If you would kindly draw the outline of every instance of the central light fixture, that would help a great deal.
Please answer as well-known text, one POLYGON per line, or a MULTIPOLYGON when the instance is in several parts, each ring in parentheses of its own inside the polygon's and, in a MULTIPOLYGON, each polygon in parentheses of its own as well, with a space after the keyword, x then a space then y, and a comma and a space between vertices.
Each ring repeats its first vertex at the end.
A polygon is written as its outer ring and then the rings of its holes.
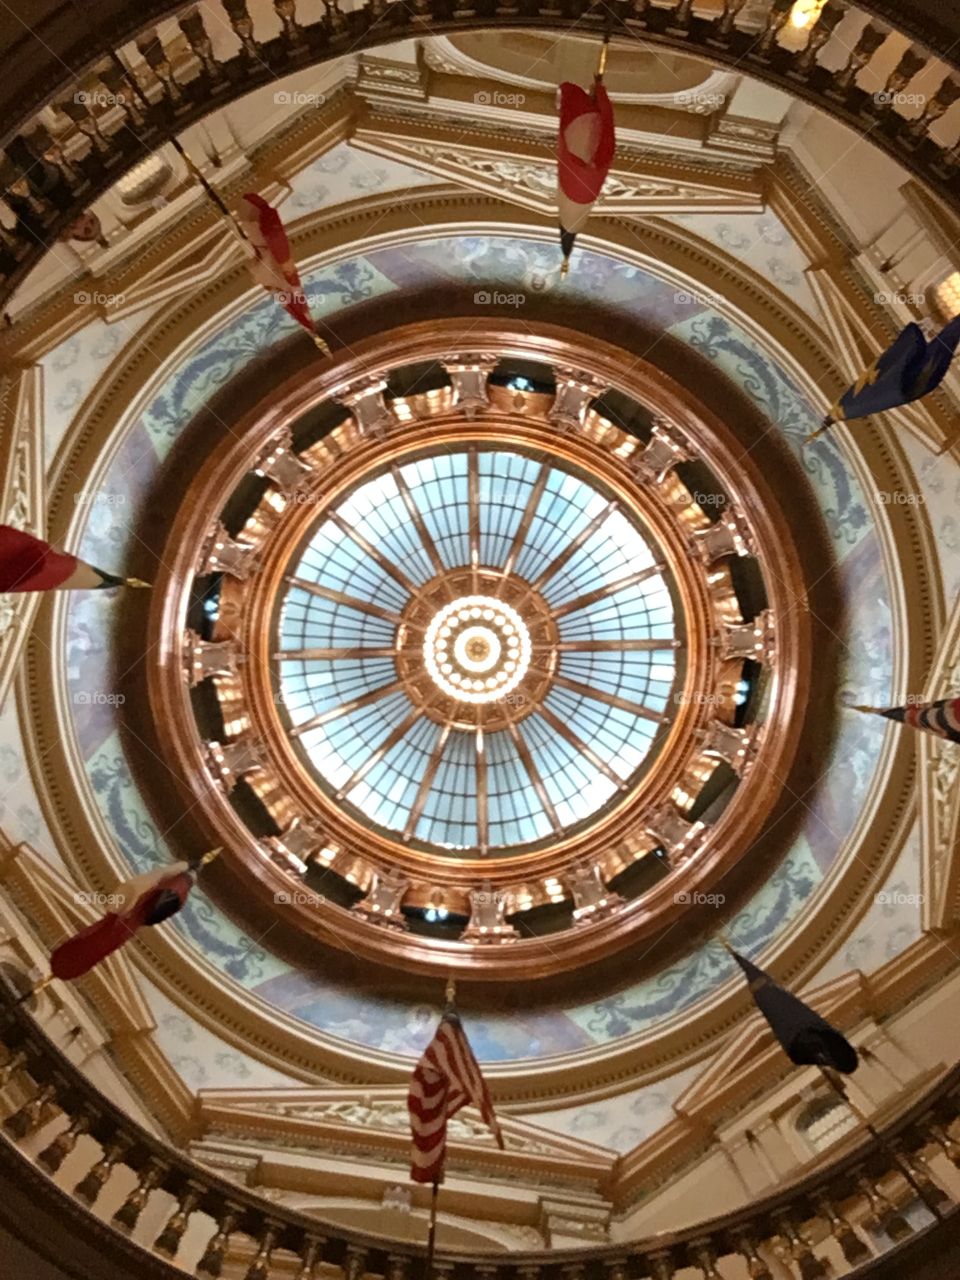
POLYGON ((445 694, 459 701, 480 704, 499 700, 516 688, 530 667, 531 647, 528 629, 516 609, 494 597, 471 595, 457 598, 442 608, 432 619, 425 633, 423 649, 425 663, 432 680, 445 694))

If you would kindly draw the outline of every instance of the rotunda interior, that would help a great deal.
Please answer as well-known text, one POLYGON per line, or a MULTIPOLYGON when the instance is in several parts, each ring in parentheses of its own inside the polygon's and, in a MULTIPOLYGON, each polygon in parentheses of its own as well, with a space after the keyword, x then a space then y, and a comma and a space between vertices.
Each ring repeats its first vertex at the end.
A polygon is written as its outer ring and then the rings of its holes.
POLYGON ((0 15, 7 82, 0 176, 0 522, 149 588, 0 593, 0 1178, 21 1188, 0 1217, 0 1257, 40 1280, 139 1266, 145 1276, 426 1280, 436 1274, 732 1280, 895 1275, 959 1220, 960 735, 867 713, 960 697, 960 374, 880 411, 833 413, 848 388, 879 389, 878 359, 909 325, 931 342, 960 312, 960 29, 939 44, 940 9, 830 0, 628 0, 600 7, 543 0, 203 0, 198 4, 23 4, 0 15), (504 1146, 475 1101, 449 1118, 440 1192, 410 1179, 409 1080, 452 1002, 490 1094, 504 1146), (114 909, 117 884, 218 848, 179 910, 72 981, 47 978, 55 948, 114 909), (557 229, 560 84, 602 85, 616 118, 616 151, 566 262, 557 229), (860 1055, 845 1097, 818 1064, 791 1061, 743 978, 738 953, 829 1021, 860 1055), (275 209, 289 244, 280 287, 264 288, 239 209, 250 192, 275 209), (31 1200, 62 1227, 18 1230, 31 1200))

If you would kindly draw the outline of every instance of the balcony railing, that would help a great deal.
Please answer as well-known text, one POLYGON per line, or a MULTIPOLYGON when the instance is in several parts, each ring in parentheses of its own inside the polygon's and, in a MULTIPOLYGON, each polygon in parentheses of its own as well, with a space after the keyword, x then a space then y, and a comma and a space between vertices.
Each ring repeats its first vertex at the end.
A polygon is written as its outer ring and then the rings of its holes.
MULTIPOLYGON (((0 979, 0 1040, 6 1053, 0 1071, 0 1164, 10 1164, 3 1142, 34 1153, 31 1180, 41 1171, 52 1179, 77 1150, 82 1135, 87 1160, 72 1188, 71 1217, 81 1209, 95 1216, 100 1236, 127 1253, 136 1246, 129 1238, 157 1195, 176 1203, 154 1241, 142 1246, 151 1276, 182 1276, 187 1266, 198 1277, 217 1276, 238 1258, 249 1260, 245 1280, 269 1280, 273 1274, 316 1280, 322 1265, 337 1268, 344 1280, 371 1275, 393 1280, 426 1280, 424 1247, 361 1235, 291 1211, 215 1175, 146 1131, 100 1093, 13 1001, 6 978, 0 979), (132 1188, 106 1223, 97 1203, 117 1200, 104 1192, 115 1178, 132 1188), (186 1262, 180 1254, 189 1228, 197 1260, 186 1262), (198 1246, 196 1223, 205 1224, 198 1246), (164 1271, 164 1259, 179 1263, 164 1271)), ((877 1233, 900 1241, 912 1231, 896 1202, 913 1197, 893 1155, 906 1164, 927 1201, 934 1200, 952 1221, 956 1208, 948 1192, 933 1179, 926 1158, 939 1151, 960 1168, 960 1145, 952 1131, 960 1114, 960 1067, 942 1079, 924 1099, 882 1131, 883 1145, 871 1140, 819 1172, 746 1209, 652 1241, 595 1249, 479 1256, 439 1251, 434 1274, 453 1280, 553 1280, 668 1280, 684 1268, 698 1268, 705 1280, 724 1280, 723 1261, 737 1259, 735 1274, 770 1280, 790 1274, 801 1280, 820 1280, 839 1275, 859 1276, 878 1253, 877 1233)), ((67 1195, 62 1183, 50 1196, 67 1195)))
POLYGON ((103 58, 40 109, 33 99, 28 119, 7 121, 0 184, 16 225, 0 227, 0 301, 9 295, 58 236, 124 173, 188 125, 250 91, 291 73, 347 53, 418 35, 479 29, 536 28, 600 35, 612 13, 614 38, 680 49, 750 74, 804 98, 863 133, 948 201, 960 208, 960 148, 946 115, 960 96, 960 79, 932 53, 909 43, 891 70, 889 38, 897 29, 870 17, 855 36, 836 32, 842 21, 863 12, 845 0, 828 0, 817 22, 805 36, 790 32, 791 0, 772 0, 762 20, 746 19, 746 0, 714 0, 711 13, 687 0, 660 5, 650 0, 614 0, 607 6, 585 0, 345 0, 325 0, 325 17, 310 23, 298 21, 296 0, 274 0, 281 31, 261 30, 267 19, 251 17, 246 0, 222 0, 223 15, 214 31, 232 29, 240 49, 220 60, 203 14, 195 8, 180 16, 178 37, 164 45, 154 28, 120 51, 127 65, 136 67, 137 89, 110 56, 106 37, 91 27, 88 49, 93 60, 101 47, 103 58), (859 83, 865 78, 883 88, 870 93, 859 83))

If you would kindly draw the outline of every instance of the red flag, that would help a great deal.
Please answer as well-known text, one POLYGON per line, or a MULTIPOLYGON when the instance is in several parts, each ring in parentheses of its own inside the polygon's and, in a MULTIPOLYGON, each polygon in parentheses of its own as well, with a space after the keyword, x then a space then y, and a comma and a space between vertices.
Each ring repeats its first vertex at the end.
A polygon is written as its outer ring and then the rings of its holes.
POLYGON ((598 75, 591 94, 575 84, 565 81, 560 87, 560 124, 558 146, 559 224, 565 270, 574 245, 576 235, 586 222, 607 176, 615 151, 615 136, 613 110, 601 79, 598 75))
POLYGON ((490 1095, 457 1014, 449 1008, 443 1015, 437 1030, 415 1069, 408 1096, 408 1105, 413 1141, 411 1176, 413 1181, 424 1183, 443 1181, 447 1121, 465 1105, 475 1106, 491 1129, 501 1149, 504 1145, 490 1095))
POLYGON ((50 544, 27 533, 6 525, 0 525, 0 593, 37 592, 56 589, 95 589, 125 585, 136 587, 149 587, 148 583, 136 578, 115 576, 93 566, 73 555, 55 550, 50 544))
POLYGON ((158 924, 180 910, 184 904, 194 883, 194 877, 187 862, 180 862, 138 876, 118 887, 112 896, 114 908, 99 920, 86 927, 56 948, 51 956, 51 972, 55 978, 74 979, 88 972, 104 959, 127 943, 141 927, 158 924))
POLYGON ((326 345, 319 336, 304 293, 299 273, 292 257, 288 239, 279 214, 269 203, 256 193, 247 193, 242 198, 238 219, 254 252, 248 266, 253 279, 276 297, 283 307, 314 339, 318 346, 326 351, 326 345))

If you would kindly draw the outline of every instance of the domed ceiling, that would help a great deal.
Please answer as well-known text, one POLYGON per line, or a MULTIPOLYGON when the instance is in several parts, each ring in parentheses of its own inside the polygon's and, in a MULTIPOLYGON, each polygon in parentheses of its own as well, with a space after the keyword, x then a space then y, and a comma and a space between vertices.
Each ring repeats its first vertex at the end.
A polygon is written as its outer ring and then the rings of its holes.
MULTIPOLYGON (((225 850, 179 915, 132 954, 158 1019, 217 1037, 209 1056, 237 1050, 265 1082, 400 1084, 429 1037, 451 973, 472 1043, 506 1109, 541 1111, 563 1133, 593 1115, 605 1143, 629 1150, 619 1100, 662 1080, 664 1109, 742 1019, 746 1005, 720 936, 800 983, 880 968, 921 938, 920 910, 870 914, 880 886, 919 882, 922 826, 912 742, 843 702, 887 703, 924 686, 943 633, 950 554, 935 469, 921 505, 877 497, 921 487, 913 472, 937 466, 926 419, 903 446, 873 422, 804 444, 839 385, 836 342, 864 286, 817 273, 850 245, 785 161, 777 173, 786 195, 747 187, 770 161, 765 141, 672 179, 678 211, 614 212, 594 220, 563 280, 551 219, 530 209, 548 167, 497 153, 499 136, 483 134, 490 185, 436 144, 434 119, 412 143, 404 108, 388 102, 381 155, 368 117, 348 144, 332 91, 323 146, 284 138, 261 186, 285 217, 312 311, 334 350, 325 360, 277 305, 256 291, 214 221, 198 218, 110 269, 114 301, 62 339, 39 304, 23 317, 26 344, 43 344, 50 525, 87 560, 152 580, 152 595, 80 593, 43 603, 23 659, 17 707, 41 810, 30 830, 5 814, 9 837, 40 848, 64 880, 94 887, 213 843, 225 850), (856 950, 869 934, 884 955, 856 950)), ((475 39, 429 41, 434 69, 484 61, 475 39)), ((676 55, 674 96, 703 86, 710 70, 676 55)))

